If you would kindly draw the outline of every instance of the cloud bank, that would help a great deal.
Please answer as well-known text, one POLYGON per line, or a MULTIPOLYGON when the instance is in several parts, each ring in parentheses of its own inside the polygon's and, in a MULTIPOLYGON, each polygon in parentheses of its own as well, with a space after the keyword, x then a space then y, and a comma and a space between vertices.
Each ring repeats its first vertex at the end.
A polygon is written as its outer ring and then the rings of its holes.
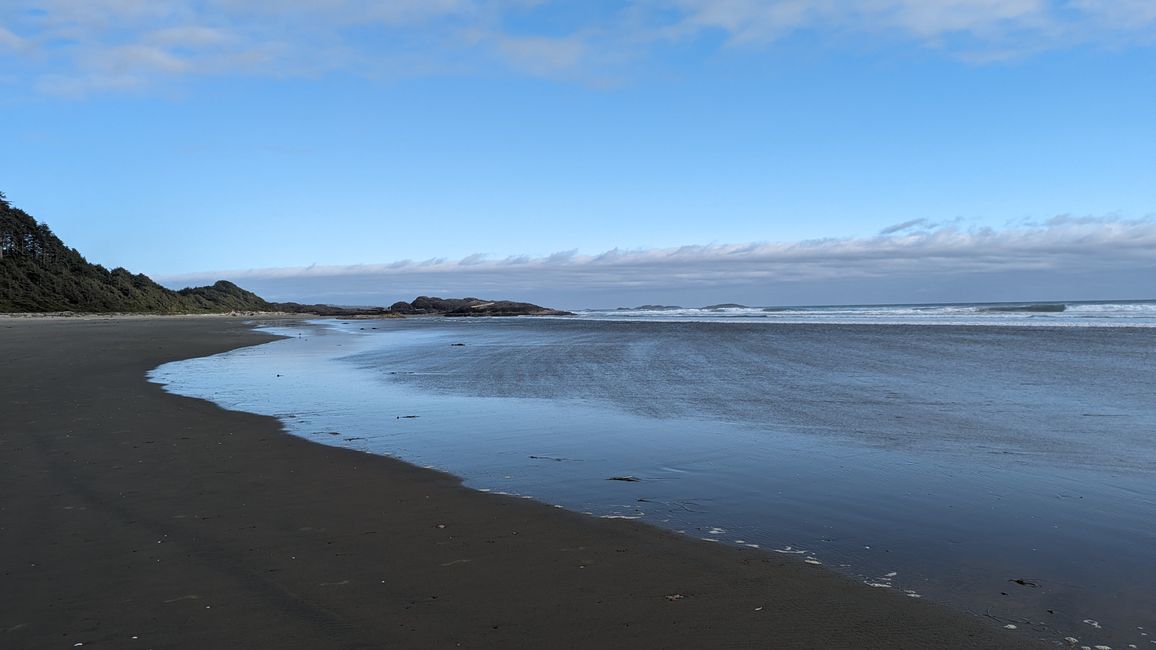
POLYGON ((721 42, 723 47, 758 48, 800 32, 835 39, 899 40, 979 61, 1083 45, 1117 48, 1151 43, 1156 34, 1156 5, 1148 0, 632 0, 584 5, 546 0, 299 0, 291 3, 252 0, 17 0, 0 5, 0 61, 18 64, 41 92, 70 95, 145 87, 166 80, 209 75, 314 75, 337 71, 373 76, 473 71, 496 66, 524 74, 584 78, 616 73, 659 48, 688 44, 721 42))
POLYGON ((1058 217, 1042 223, 1023 223, 1000 229, 969 227, 958 223, 934 224, 921 219, 891 226, 875 237, 732 245, 693 245, 672 249, 614 250, 593 256, 567 250, 549 256, 492 258, 478 254, 459 260, 402 260, 389 263, 243 270, 165 277, 160 280, 171 286, 186 286, 226 278, 276 299, 345 304, 387 304, 419 294, 478 295, 482 297, 532 299, 569 308, 629 304, 632 300, 692 303, 735 299, 756 304, 816 304, 820 303, 978 301, 1009 299, 1091 299, 1156 297, 1156 220, 1058 217))

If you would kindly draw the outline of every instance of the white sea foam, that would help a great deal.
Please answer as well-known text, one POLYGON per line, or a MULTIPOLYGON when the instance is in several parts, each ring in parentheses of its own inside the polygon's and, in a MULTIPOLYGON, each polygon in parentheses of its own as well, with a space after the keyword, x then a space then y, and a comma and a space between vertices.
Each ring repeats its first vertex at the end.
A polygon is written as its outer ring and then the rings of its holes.
POLYGON ((577 318, 597 320, 701 322, 752 322, 910 325, 914 324, 1003 326, 1156 327, 1156 301, 1129 302, 1010 303, 803 307, 738 307, 639 309, 595 309, 578 311, 577 318))

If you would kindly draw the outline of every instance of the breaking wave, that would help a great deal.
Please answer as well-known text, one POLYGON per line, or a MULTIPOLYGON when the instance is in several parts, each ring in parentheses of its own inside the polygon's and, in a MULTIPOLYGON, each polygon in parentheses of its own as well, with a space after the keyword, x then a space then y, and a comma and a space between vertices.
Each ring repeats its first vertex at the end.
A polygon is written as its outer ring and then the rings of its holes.
POLYGON ((731 303, 698 308, 663 305, 645 305, 635 308, 595 309, 579 311, 578 318, 601 320, 713 321, 805 323, 818 322, 853 324, 931 324, 954 325, 1118 327, 1156 327, 1156 301, 1090 302, 987 303, 880 305, 750 307, 731 303))

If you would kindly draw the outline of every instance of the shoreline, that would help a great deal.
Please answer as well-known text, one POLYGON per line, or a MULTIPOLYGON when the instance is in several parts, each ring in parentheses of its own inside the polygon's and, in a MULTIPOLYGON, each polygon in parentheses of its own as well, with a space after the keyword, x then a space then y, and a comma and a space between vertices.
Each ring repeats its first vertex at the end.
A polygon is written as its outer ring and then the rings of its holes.
POLYGON ((65 312, 0 312, 0 323, 7 321, 55 321, 118 320, 168 320, 209 319, 263 319, 294 320, 318 318, 332 318, 308 313, 274 312, 248 311, 158 314, 129 312, 65 312))
POLYGON ((274 418, 224 410, 208 402, 173 395, 146 380, 144 373, 167 361, 208 355, 273 340, 236 317, 181 317, 0 319, 0 347, 8 369, 0 379, 7 434, 0 438, 0 452, 8 461, 0 477, 0 500, 5 518, 0 544, 6 587, 0 598, 0 645, 20 647, 124 646, 136 637, 143 647, 327 647, 652 646, 996 648, 1034 647, 1024 632, 1006 632, 982 619, 870 587, 824 569, 760 551, 723 547, 631 521, 598 519, 527 500, 466 489, 455 477, 393 459, 314 443, 288 434, 274 418))

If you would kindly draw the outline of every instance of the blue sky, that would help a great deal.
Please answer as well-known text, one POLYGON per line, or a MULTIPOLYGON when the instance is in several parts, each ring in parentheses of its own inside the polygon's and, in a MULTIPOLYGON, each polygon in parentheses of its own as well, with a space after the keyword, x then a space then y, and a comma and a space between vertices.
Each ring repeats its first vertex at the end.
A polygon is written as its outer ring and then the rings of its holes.
POLYGON ((304 0, 280 3, 251 0, 16 0, 0 6, 0 190, 96 262, 146 272, 176 286, 225 276, 276 298, 366 304, 437 292, 533 299, 570 306, 734 300, 764 304, 881 301, 1156 297, 1156 163, 1156 3, 1145 0, 644 0, 565 2, 525 0, 304 0))

